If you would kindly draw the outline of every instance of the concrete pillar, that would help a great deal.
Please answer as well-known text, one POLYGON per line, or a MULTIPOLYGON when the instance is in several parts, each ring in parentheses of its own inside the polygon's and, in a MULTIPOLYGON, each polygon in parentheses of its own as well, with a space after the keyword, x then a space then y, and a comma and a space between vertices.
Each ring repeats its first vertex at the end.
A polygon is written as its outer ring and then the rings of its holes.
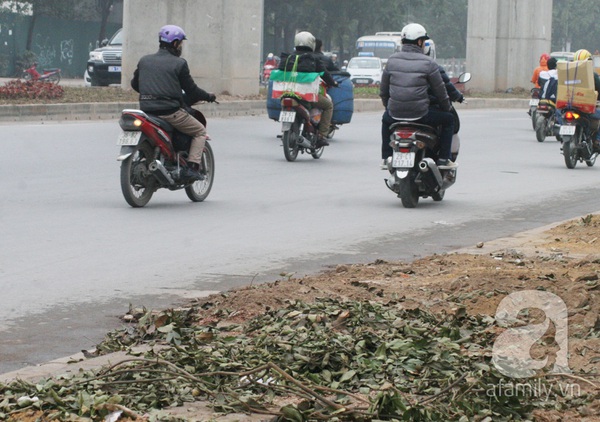
POLYGON ((552 0, 468 0, 468 16, 466 69, 474 76, 468 88, 486 92, 521 87, 528 89, 533 86, 530 81, 534 68, 539 65, 539 58, 542 53, 550 53, 552 25, 552 0))
POLYGON ((140 56, 156 52, 158 48, 158 31, 162 25, 173 24, 183 27, 189 40, 185 42, 182 57, 187 60, 192 76, 200 87, 215 94, 248 95, 257 94, 259 89, 259 75, 263 18, 263 0, 124 0, 124 11, 123 22, 124 34, 122 84, 123 88, 130 88, 130 81, 140 56))

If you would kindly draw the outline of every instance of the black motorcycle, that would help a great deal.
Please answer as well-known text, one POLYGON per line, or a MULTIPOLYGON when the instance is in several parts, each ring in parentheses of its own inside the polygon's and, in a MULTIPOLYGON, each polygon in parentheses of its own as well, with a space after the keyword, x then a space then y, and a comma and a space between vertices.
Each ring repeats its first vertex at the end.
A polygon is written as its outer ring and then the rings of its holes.
POLYGON ((595 135, 598 129, 598 120, 592 119, 589 114, 584 113, 575 107, 571 106, 561 109, 562 123, 559 130, 559 135, 562 140, 562 152, 567 169, 574 169, 578 162, 585 162, 588 167, 592 167, 600 151, 594 144, 595 135))
POLYGON ((531 118, 532 126, 535 131, 536 126, 537 108, 540 100, 541 92, 541 88, 532 88, 530 92, 531 96, 529 103, 529 107, 528 114, 531 118))
POLYGON ((542 99, 540 100, 536 110, 535 130, 536 134, 536 138, 538 142, 544 142, 547 136, 556 136, 557 141, 561 141, 560 137, 556 132, 556 107, 554 101, 542 99))

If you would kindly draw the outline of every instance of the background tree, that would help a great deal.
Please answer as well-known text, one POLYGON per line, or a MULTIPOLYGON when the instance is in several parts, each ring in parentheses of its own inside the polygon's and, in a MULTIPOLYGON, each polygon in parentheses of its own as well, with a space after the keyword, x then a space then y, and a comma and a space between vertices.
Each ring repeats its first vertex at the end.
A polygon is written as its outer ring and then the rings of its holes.
POLYGON ((296 2, 277 0, 265 0, 265 45, 276 52, 292 50, 293 46, 293 35, 299 30, 306 29, 324 41, 324 49, 338 52, 340 56, 347 57, 354 54, 356 40, 361 36, 383 31, 400 31, 405 24, 412 22, 418 22, 424 25, 436 43, 439 56, 444 58, 455 57, 464 57, 466 53, 467 0, 369 0, 306 0, 302 2, 296 2))
POLYGON ((570 51, 575 51, 582 48, 587 49, 593 53, 600 48, 600 26, 597 25, 600 20, 600 11, 597 0, 553 0, 552 51, 564 51, 570 47, 570 51))

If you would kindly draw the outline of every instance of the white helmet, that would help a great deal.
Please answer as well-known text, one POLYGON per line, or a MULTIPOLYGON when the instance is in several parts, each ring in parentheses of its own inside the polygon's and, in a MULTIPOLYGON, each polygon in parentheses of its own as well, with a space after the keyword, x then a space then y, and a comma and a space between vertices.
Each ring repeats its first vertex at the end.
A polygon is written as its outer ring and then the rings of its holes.
POLYGON ((403 28, 401 32, 402 38, 408 40, 415 41, 421 38, 428 39, 429 38, 425 29, 422 25, 415 23, 410 23, 403 28))
POLYGON ((314 36, 309 32, 303 31, 304 32, 300 32, 295 35, 294 44, 295 47, 307 47, 314 51, 315 47, 316 40, 314 36))
POLYGON ((423 46, 423 50, 424 54, 429 56, 433 58, 435 61, 436 57, 436 50, 434 41, 430 39, 427 39, 424 44, 423 46))

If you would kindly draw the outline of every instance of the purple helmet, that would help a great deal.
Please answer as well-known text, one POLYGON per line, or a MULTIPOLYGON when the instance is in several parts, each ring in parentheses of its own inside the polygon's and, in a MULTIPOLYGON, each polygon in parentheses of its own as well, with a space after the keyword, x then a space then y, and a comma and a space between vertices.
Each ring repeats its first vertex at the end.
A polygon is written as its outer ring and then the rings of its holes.
POLYGON ((178 26, 174 25, 166 25, 161 28, 159 32, 159 41, 167 43, 171 43, 176 40, 183 40, 187 39, 185 34, 182 28, 178 26))

